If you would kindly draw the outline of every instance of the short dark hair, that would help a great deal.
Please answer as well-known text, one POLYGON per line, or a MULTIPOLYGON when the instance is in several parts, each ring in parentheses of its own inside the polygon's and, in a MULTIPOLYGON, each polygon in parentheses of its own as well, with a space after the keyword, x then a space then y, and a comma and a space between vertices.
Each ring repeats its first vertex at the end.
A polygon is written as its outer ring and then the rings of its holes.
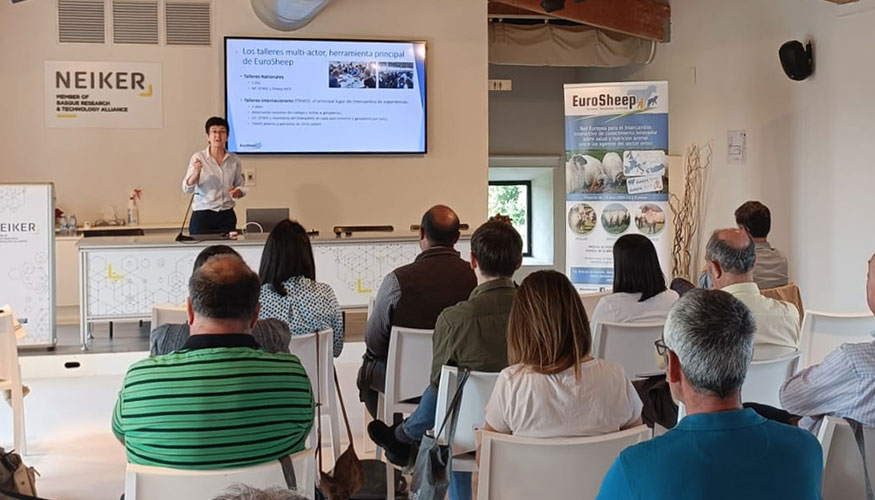
POLYGON ((721 230, 717 230, 712 233, 706 246, 705 256, 707 260, 711 260, 716 261, 725 272, 736 274, 744 274, 752 271, 755 265, 756 257, 756 248, 755 243, 748 232, 745 232, 748 238, 749 242, 745 247, 739 248, 734 247, 728 242, 718 237, 721 230))
POLYGON ((286 292, 283 282, 294 276, 303 276, 315 281, 315 263, 311 243, 306 231, 298 222, 286 219, 278 223, 270 233, 265 244, 259 268, 259 274, 261 285, 270 284, 272 289, 280 295, 285 296, 286 292))
POLYGON ((230 130, 228 123, 223 117, 213 116, 208 119, 205 124, 205 133, 209 134, 211 127, 216 126, 221 126, 225 128, 226 132, 229 132, 230 130))
POLYGON ((614 272, 613 279, 613 293, 641 293, 640 303, 661 293, 667 289, 656 251, 654 246, 650 239, 640 234, 628 234, 617 239, 613 247, 614 272))
POLYGON ((770 231, 771 223, 770 209, 759 201, 747 201, 735 210, 735 217, 737 225, 745 229, 755 238, 766 238, 770 231))
POLYGON ((199 268, 211 257, 217 255, 233 255, 240 257, 239 253, 229 246, 225 245, 212 245, 205 248, 199 253, 194 262, 193 271, 195 271, 199 268))
POLYGON ((431 208, 422 216, 421 227, 427 239, 434 244, 440 246, 453 246, 459 238, 460 230, 460 224, 458 216, 449 207, 438 205, 431 208), (444 216, 438 220, 439 214, 444 216))
POLYGON ((224 254, 209 257, 203 265, 195 270, 189 281, 189 294, 193 311, 200 316, 212 319, 226 319, 249 320, 255 316, 259 300, 259 282, 258 277, 239 256, 224 254))
POLYGON ((511 277, 521 262, 523 245, 521 237, 511 224, 496 220, 491 220, 479 226, 472 235, 471 244, 471 250, 483 275, 491 277, 511 277))

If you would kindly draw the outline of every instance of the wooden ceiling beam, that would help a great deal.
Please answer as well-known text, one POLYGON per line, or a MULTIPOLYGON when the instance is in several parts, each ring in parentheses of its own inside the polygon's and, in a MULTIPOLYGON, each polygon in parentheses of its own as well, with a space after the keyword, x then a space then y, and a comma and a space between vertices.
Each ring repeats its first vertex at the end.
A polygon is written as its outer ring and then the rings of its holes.
MULTIPOLYGON (((670 6, 657 0, 565 0, 565 8, 547 13, 541 6, 541 0, 491 0, 489 4, 500 4, 538 14, 559 18, 650 40, 665 42, 669 40, 670 6)), ((490 7, 490 13, 494 8, 490 7)))

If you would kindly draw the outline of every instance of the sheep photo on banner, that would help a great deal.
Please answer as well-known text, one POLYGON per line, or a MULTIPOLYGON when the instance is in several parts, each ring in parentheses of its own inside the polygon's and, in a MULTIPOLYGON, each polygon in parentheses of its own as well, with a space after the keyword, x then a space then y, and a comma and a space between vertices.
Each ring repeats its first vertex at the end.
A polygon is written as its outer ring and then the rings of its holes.
POLYGON ((610 290, 613 280, 613 243, 623 234, 642 233, 653 241, 664 273, 669 277, 671 241, 669 224, 668 183, 668 82, 627 82, 608 84, 568 84, 564 86, 566 135, 566 273, 579 291, 595 291, 610 290))

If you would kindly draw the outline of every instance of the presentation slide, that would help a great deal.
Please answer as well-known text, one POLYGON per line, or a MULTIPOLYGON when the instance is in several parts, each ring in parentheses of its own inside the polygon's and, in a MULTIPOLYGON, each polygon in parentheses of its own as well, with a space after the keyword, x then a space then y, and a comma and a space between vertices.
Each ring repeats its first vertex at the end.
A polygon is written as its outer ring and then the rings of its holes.
POLYGON ((226 37, 225 42, 225 64, 226 114, 229 124, 229 150, 238 153, 426 153, 426 112, 425 43, 336 40, 276 39, 226 37))

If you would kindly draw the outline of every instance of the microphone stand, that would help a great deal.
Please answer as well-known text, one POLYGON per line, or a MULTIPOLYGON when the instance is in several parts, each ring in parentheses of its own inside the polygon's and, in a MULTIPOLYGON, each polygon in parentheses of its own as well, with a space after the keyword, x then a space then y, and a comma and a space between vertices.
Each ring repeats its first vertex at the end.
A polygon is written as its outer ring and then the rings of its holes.
POLYGON ((183 234, 184 228, 190 212, 195 194, 193 193, 190 199, 183 221, 178 234, 175 239, 176 242, 184 242, 197 241, 197 239, 191 236, 187 236, 183 234))

